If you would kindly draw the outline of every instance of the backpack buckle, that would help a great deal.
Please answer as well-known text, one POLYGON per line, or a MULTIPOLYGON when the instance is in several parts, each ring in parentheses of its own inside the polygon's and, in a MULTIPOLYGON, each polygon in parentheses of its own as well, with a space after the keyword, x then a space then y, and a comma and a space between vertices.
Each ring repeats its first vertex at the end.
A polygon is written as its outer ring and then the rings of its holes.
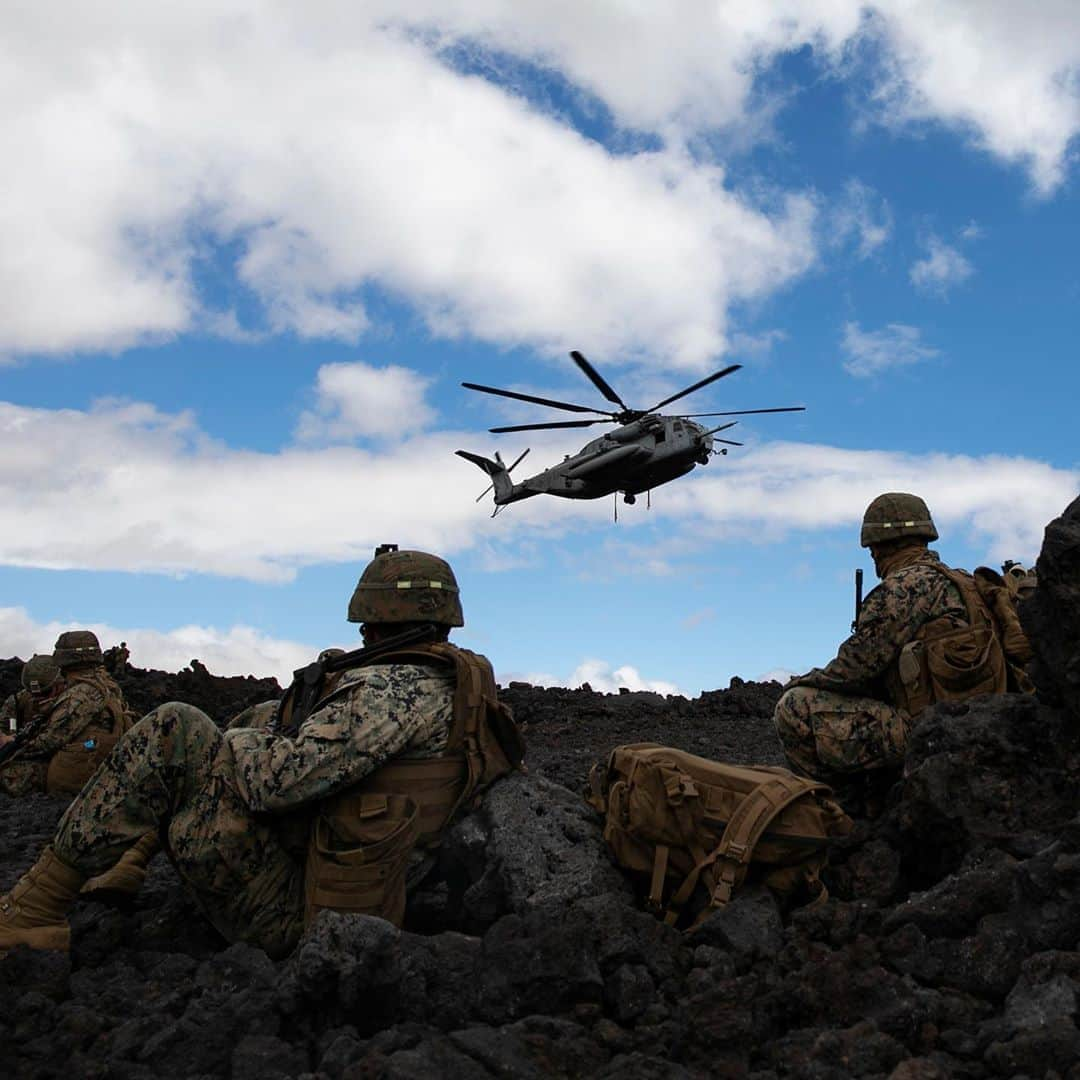
POLYGON ((746 844, 735 841, 729 843, 724 857, 732 858, 736 863, 741 863, 745 862, 750 849, 746 844))

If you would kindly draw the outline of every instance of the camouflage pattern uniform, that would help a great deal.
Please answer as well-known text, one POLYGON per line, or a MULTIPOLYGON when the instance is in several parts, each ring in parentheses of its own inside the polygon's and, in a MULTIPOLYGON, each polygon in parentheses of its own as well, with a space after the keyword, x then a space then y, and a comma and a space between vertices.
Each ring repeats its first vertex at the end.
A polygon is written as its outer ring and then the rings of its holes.
POLYGON ((306 719, 294 739, 255 728, 235 728, 222 734, 206 715, 193 706, 177 703, 164 704, 139 721, 126 735, 62 817, 53 846, 59 858, 88 877, 107 869, 149 829, 161 832, 171 859, 208 919, 228 940, 250 942, 278 958, 290 952, 300 937, 304 920, 303 861, 310 815, 318 801, 351 786, 395 756, 430 757, 445 753, 453 714, 454 674, 410 664, 384 664, 346 671, 333 698, 306 719))
POLYGON ((279 704, 278 699, 252 704, 232 717, 225 726, 228 731, 239 728, 255 728, 269 730, 274 730, 274 722, 279 704))
POLYGON ((15 797, 45 790, 49 761, 57 751, 78 740, 88 729, 100 727, 111 732, 115 721, 107 705, 109 699, 122 703, 123 697, 119 687, 100 665, 84 671, 69 670, 63 676, 65 686, 41 711, 35 719, 33 728, 12 758, 0 765, 0 792, 15 797))
POLYGON ((937 554, 919 546, 907 550, 887 569, 880 584, 864 600, 856 630, 840 647, 837 657, 825 666, 792 679, 775 709, 774 718, 789 761, 802 773, 827 780, 846 774, 895 765, 902 760, 911 719, 892 699, 885 677, 904 647, 926 623, 948 614, 967 622, 967 610, 958 589, 942 574, 931 567, 941 563, 937 554))

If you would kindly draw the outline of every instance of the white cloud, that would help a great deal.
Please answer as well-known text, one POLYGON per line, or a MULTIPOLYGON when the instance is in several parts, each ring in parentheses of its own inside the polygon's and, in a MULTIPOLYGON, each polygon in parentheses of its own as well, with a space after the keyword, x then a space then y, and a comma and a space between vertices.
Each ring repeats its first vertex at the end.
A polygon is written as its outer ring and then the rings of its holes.
MULTIPOLYGON (((474 501, 485 480, 480 471, 452 454, 459 447, 488 451, 474 433, 426 432, 376 450, 350 446, 290 447, 273 454, 230 448, 205 437, 190 414, 166 415, 148 404, 110 401, 88 411, 33 409, 0 402, 0 437, 6 450, 0 461, 0 564, 23 566, 217 574, 266 581, 289 581, 299 566, 325 562, 366 561, 373 547, 391 535, 400 544, 450 553, 469 547, 479 538, 498 541, 541 521, 552 535, 576 522, 608 518, 610 506, 552 507, 549 499, 534 499, 491 521, 489 500, 474 501), (280 508, 299 497, 312 513, 285 512, 280 508)), ((572 448, 578 434, 534 433, 532 460, 551 465, 572 448)))
POLYGON ((760 446, 737 458, 727 458, 721 472, 697 473, 693 478, 668 486, 664 500, 655 500, 652 514, 694 520, 702 536, 745 538, 752 541, 776 540, 793 532, 811 532, 843 526, 850 528, 855 539, 865 506, 882 491, 912 491, 925 497, 945 543, 958 534, 985 551, 984 559, 999 562, 1005 558, 1031 560, 1040 551, 1045 524, 1060 514, 1080 489, 1080 471, 1057 468, 1033 459, 992 454, 980 457, 940 453, 910 454, 872 450, 851 450, 805 443, 776 442, 760 446))
POLYGON ((1071 0, 1044 0, 1034 8, 1004 0, 973 0, 945 5, 933 0, 885 0, 872 5, 881 17, 880 29, 889 50, 891 65, 879 79, 878 93, 886 119, 944 122, 970 137, 974 144, 1003 160, 1025 166, 1038 193, 1047 194, 1063 182, 1072 142, 1080 131, 1080 7, 1071 0))
POLYGON ((888 202, 872 188, 857 179, 852 179, 846 185, 830 216, 830 239, 835 244, 842 244, 854 239, 858 256, 864 259, 874 254, 891 236, 893 225, 893 215, 888 202))
POLYGON ((759 78, 781 55, 810 47, 821 64, 841 76, 861 75, 869 80, 878 120, 893 124, 930 121, 945 123, 991 155, 1026 168, 1036 188, 1047 193, 1063 181, 1071 142, 1080 130, 1080 7, 1070 0, 1044 0, 1036 9, 1007 0, 961 0, 950 5, 931 0, 772 0, 768 3, 652 5, 578 4, 515 0, 414 0, 407 17, 448 33, 464 34, 558 69, 606 103, 623 126, 686 136, 712 128, 755 123, 759 78), (872 58, 872 67, 851 64, 860 51, 872 58))
MULTIPOLYGON (((471 435, 434 430, 376 450, 345 446, 284 449, 273 454, 230 448, 205 437, 190 414, 167 415, 146 404, 109 402, 90 410, 46 410, 0 403, 0 565, 211 574, 285 583, 301 566, 342 561, 366 562, 374 545, 392 537, 401 544, 449 554, 478 546, 483 559, 500 559, 500 552, 530 557, 529 541, 542 534, 547 545, 561 533, 609 525, 610 501, 575 502, 542 497, 518 503, 492 522, 489 501, 474 502, 485 478, 451 453, 459 447, 482 449, 471 435), (297 491, 319 512, 315 524, 309 514, 277 512, 283 501, 297 491)), ((859 451, 796 443, 768 443, 666 487, 648 515, 623 514, 620 527, 628 529, 667 517, 696 519, 703 530, 765 541, 790 530, 813 531, 857 522, 867 502, 883 490, 915 490, 925 495, 940 520, 983 539, 995 557, 1029 558, 1038 550, 1043 528, 1080 489, 1080 474, 1024 458, 859 451)), ((607 566, 626 563, 609 552, 634 551, 634 564, 664 574, 671 543, 656 551, 627 538, 600 546, 607 566)), ((532 461, 537 468, 559 461, 577 434, 535 433, 532 461)))
POLYGON ((972 275, 973 267, 967 258, 956 248, 946 243, 936 236, 931 236, 927 242, 927 253, 925 257, 916 261, 910 268, 909 276, 914 286, 923 291, 945 295, 952 286, 962 283, 972 275))
POLYGON ((238 675, 275 676, 284 687, 291 681, 294 670, 310 662, 320 650, 298 642, 272 638, 251 627, 239 625, 227 629, 190 625, 164 631, 136 627, 122 628, 96 622, 37 622, 22 608, 0 608, 0 655, 27 658, 34 653, 51 653, 58 635, 68 629, 90 629, 97 635, 103 649, 125 640, 131 653, 131 664, 173 672, 183 669, 192 658, 199 659, 215 675, 238 675))
MULTIPOLYGON (((821 65, 845 77, 870 79, 877 117, 891 123, 943 121, 1000 159, 1024 165, 1042 193, 1060 185, 1080 122, 1080 7, 1068 0, 1040 4, 1037 15, 1006 0, 940 5, 927 0, 775 0, 768 4, 612 5, 522 0, 421 0, 321 7, 318 14, 275 0, 223 0, 153 8, 128 0, 102 6, 43 0, 5 15, 0 136, 10 161, 0 205, 0 352, 10 355, 126 347, 198 329, 240 338, 267 331, 352 341, 372 327, 364 291, 376 285, 417 309, 434 333, 551 350, 586 342, 597 357, 660 352, 691 368, 725 347, 729 306, 770 294, 814 263, 813 200, 776 194, 767 206, 732 190, 723 169, 693 157, 715 131, 758 122, 764 83, 781 56, 810 46, 821 65), (614 155, 510 88, 454 70, 443 58, 442 46, 481 43, 555 70, 610 109, 618 125, 652 135, 653 152, 614 155), (204 258, 265 307, 265 319, 253 328, 212 304, 197 286, 204 258), (873 69, 850 63, 864 42, 875 42, 873 69)), ((885 225, 879 215, 858 226, 862 252, 879 246, 885 225)))
POLYGON ((653 680, 642 677, 637 668, 625 664, 614 669, 610 662, 588 657, 582 661, 568 677, 562 678, 545 673, 510 674, 504 677, 506 681, 522 681, 537 686, 557 686, 575 689, 586 683, 595 691, 610 694, 617 693, 621 690, 636 691, 650 691, 665 695, 678 695, 683 692, 674 684, 664 680, 653 680))
POLYGON ((863 331, 857 322, 847 322, 844 327, 842 347, 848 358, 843 362, 844 369, 854 376, 865 377, 876 375, 891 368, 912 365, 938 356, 940 351, 922 343, 920 332, 916 327, 898 323, 891 323, 877 331, 863 331))
POLYGON ((122 347, 200 326, 237 335, 235 313, 208 309, 193 282, 202 257, 228 243, 238 282, 264 304, 270 331, 353 341, 371 325, 363 293, 374 284, 412 303, 435 333, 553 349, 585 341, 596 355, 656 350, 691 368, 724 348, 728 304, 770 293, 813 263, 813 202, 799 196, 777 197, 767 212, 729 190, 723 169, 696 161, 675 141, 653 152, 616 156, 502 88, 451 70, 424 45, 384 26, 399 6, 339 8, 322 20, 269 1, 234 0, 216 6, 184 5, 149 19, 143 5, 115 3, 106 18, 93 7, 48 4, 28 8, 5 36, 3 143, 20 168, 5 173, 6 196, 0 203, 0 349, 13 353, 122 347))
POLYGON ((436 413, 425 403, 424 396, 431 381, 412 370, 393 365, 377 368, 358 362, 323 365, 317 372, 315 409, 301 413, 297 428, 297 438, 307 442, 349 441, 357 437, 399 438, 427 428, 436 420, 436 413))

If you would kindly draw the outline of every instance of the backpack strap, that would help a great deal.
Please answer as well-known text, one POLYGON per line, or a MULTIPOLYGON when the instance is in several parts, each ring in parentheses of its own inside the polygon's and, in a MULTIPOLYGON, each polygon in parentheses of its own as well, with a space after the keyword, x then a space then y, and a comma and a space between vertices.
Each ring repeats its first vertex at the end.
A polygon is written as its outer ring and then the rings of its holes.
POLYGON ((746 877, 755 847, 773 820, 790 805, 806 794, 831 791, 829 785, 796 777, 776 775, 746 794, 732 815, 716 848, 706 855, 696 844, 690 850, 695 859, 695 866, 671 899, 665 921, 672 925, 677 921, 679 910, 692 894, 703 872, 713 867, 710 906, 719 907, 729 902, 734 891, 746 877))
POLYGON ((774 818, 795 801, 807 793, 817 793, 831 790, 828 785, 795 777, 776 776, 757 787, 744 798, 731 817, 718 846, 709 858, 718 864, 711 901, 713 906, 721 906, 729 901, 733 891, 745 878, 754 848, 774 818))

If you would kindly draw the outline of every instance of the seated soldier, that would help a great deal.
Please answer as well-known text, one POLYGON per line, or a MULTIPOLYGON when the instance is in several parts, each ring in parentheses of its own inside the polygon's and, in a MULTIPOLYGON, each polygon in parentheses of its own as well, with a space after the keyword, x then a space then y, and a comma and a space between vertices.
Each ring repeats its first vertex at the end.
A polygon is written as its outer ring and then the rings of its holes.
POLYGON ((13 742, 15 734, 20 730, 25 730, 63 687, 59 669, 56 665, 51 654, 35 654, 24 664, 20 678, 22 689, 8 697, 0 709, 0 747, 13 742))
POLYGON ((773 716, 789 763, 803 774, 834 783, 901 764, 911 723, 927 705, 942 699, 960 699, 987 692, 1007 691, 1007 666, 993 616, 982 599, 972 575, 946 567, 927 544, 939 536, 924 500, 912 494, 888 493, 874 498, 864 514, 860 544, 869 548, 881 583, 864 600, 855 632, 840 646, 837 656, 825 666, 789 680, 773 716))
MULTIPOLYGON (((380 549, 361 577, 349 606, 349 621, 360 622, 365 646, 383 646, 382 655, 348 654, 341 662, 356 660, 335 682, 332 673, 296 683, 284 700, 286 717, 279 731, 242 727, 222 732, 198 708, 177 702, 159 706, 132 728, 61 819, 53 843, 0 902, 0 950, 22 943, 37 948, 68 948, 71 934, 65 917, 85 878, 106 868, 150 829, 160 834, 169 857, 201 910, 228 941, 252 943, 278 958, 293 950, 305 926, 305 864, 311 827, 362 781, 362 792, 393 773, 395 786, 432 765, 445 776, 448 763, 462 779, 457 791, 466 791, 465 770, 474 759, 461 752, 460 710, 500 709, 478 686, 496 690, 488 661, 445 642, 451 627, 464 625, 457 585, 448 563, 427 553, 380 549), (470 679, 456 694, 459 670, 470 679), (419 642, 399 651, 406 638, 419 642)), ((442 825, 461 801, 451 798, 442 825)))
POLYGON ((14 797, 42 790, 57 795, 73 794, 80 790, 115 743, 127 725, 127 717, 122 691, 104 668, 102 653, 96 636, 88 630, 65 631, 57 639, 53 659, 61 674, 55 692, 42 701, 32 725, 22 730, 0 765, 0 790, 14 797))

